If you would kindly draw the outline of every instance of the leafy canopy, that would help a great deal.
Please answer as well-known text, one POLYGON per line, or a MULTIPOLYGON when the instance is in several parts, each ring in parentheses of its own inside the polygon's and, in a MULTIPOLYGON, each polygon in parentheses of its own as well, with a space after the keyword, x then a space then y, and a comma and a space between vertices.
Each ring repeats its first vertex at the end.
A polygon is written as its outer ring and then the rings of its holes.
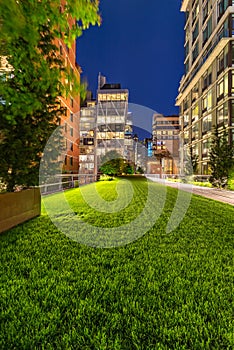
POLYGON ((1 156, 0 171, 0 177, 7 186, 8 191, 13 191, 17 185, 26 187, 38 184, 38 175, 40 161, 46 142, 58 123, 60 116, 64 111, 58 101, 58 96, 78 93, 82 90, 76 77, 66 70, 63 58, 60 56, 58 48, 55 44, 56 39, 62 38, 69 47, 77 36, 81 35, 83 30, 91 25, 100 24, 100 17, 98 13, 98 0, 67 0, 61 12, 60 0, 0 0, 1 15, 0 32, 0 50, 1 64, 7 57, 7 64, 0 67, 0 152, 1 156), (67 23, 69 18, 76 18, 77 21, 67 23))
POLYGON ((117 152, 113 150, 108 152, 102 157, 102 164, 100 167, 100 171, 104 174, 109 175, 116 176, 124 174, 132 174, 134 173, 134 169, 132 165, 129 162, 122 158, 122 156, 117 152))

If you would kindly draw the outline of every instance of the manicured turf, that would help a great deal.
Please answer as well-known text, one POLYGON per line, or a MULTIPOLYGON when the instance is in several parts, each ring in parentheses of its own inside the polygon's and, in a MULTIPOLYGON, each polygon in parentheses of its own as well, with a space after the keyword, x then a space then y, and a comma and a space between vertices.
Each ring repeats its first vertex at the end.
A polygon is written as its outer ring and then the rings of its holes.
MULTIPOLYGON (((177 190, 168 187, 164 211, 153 227, 143 236, 128 245, 105 249, 83 245, 69 238, 55 227, 45 213, 41 216, 0 235, 0 349, 122 349, 234 349, 233 327, 233 247, 234 207, 193 195, 186 217, 172 233, 166 234, 165 229, 177 196, 177 190)), ((147 195, 147 184, 145 179, 133 179, 134 196, 130 204, 118 213, 98 213, 84 202, 79 189, 67 191, 66 197, 76 214, 77 220, 82 220, 100 226, 114 226, 130 222, 140 214, 145 203, 147 195)), ((98 182, 97 189, 104 199, 110 202, 118 197, 115 188, 117 182, 98 182)), ((58 210, 57 218, 70 224, 70 218, 67 212, 58 214, 61 203, 61 194, 46 197, 47 203, 57 203, 58 210)), ((151 185, 156 194, 153 209, 158 210, 164 188, 153 182, 151 185)), ((88 195, 94 192, 94 184, 84 188, 88 195)))

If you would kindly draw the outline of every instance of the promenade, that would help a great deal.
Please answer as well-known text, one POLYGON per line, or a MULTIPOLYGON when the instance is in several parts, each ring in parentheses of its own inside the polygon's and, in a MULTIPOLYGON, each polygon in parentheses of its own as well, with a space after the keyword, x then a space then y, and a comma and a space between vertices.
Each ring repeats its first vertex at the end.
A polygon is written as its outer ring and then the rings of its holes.
POLYGON ((165 179, 160 179, 155 177, 151 175, 146 175, 146 178, 152 181, 160 183, 166 186, 172 187, 181 190, 194 193, 194 194, 198 195, 225 203, 227 203, 233 206, 234 206, 234 191, 225 190, 221 189, 205 187, 192 185, 193 184, 187 184, 176 182, 169 181, 165 179))

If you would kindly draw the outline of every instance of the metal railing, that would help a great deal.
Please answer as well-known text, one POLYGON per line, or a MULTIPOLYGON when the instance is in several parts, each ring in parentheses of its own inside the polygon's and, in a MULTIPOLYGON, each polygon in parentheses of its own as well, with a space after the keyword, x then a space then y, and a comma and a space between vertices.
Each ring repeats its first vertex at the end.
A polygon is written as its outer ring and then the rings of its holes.
POLYGON ((44 195, 62 191, 68 189, 75 188, 98 181, 97 180, 97 175, 91 174, 60 174, 62 175, 57 175, 50 179, 48 183, 42 184, 39 186, 41 191, 41 194, 44 195))

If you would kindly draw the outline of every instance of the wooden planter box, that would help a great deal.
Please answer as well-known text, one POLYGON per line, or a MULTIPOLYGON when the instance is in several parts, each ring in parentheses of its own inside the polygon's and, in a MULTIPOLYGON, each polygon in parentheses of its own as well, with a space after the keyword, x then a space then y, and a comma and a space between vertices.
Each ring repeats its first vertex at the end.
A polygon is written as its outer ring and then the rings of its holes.
POLYGON ((18 192, 10 193, 6 193, 0 194, 0 233, 5 231, 13 227, 30 219, 40 215, 41 209, 41 199, 40 188, 33 188, 18 192))

